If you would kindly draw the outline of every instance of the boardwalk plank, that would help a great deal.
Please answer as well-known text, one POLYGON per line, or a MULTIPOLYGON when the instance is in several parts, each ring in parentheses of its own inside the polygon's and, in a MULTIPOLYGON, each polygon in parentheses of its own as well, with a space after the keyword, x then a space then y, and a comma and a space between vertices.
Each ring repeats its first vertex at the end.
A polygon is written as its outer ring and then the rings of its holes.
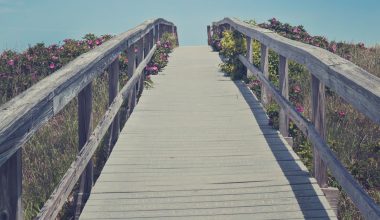
POLYGON ((249 92, 239 89, 239 82, 233 82, 218 71, 219 57, 207 47, 179 47, 171 56, 169 64, 161 74, 152 78, 155 84, 153 89, 145 91, 126 125, 121 132, 113 151, 103 170, 81 215, 81 219, 263 219, 336 219, 321 190, 298 157, 278 132, 268 125, 268 119, 260 104, 249 92))

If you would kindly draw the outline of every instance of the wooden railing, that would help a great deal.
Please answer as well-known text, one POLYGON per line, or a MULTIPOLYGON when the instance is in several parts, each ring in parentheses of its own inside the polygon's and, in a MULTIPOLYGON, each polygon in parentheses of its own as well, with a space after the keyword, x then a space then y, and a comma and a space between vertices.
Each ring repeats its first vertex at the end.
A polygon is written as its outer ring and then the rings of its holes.
POLYGON ((380 124, 380 79, 348 61, 323 49, 285 38, 269 30, 254 26, 233 18, 226 18, 220 21, 215 22, 208 29, 208 42, 211 42, 212 31, 222 31, 226 29, 231 29, 239 32, 245 36, 247 41, 247 54, 238 57, 245 67, 262 82, 262 102, 267 103, 269 93, 281 107, 279 123, 280 127, 280 132, 284 137, 288 137, 289 117, 313 144, 313 173, 322 190, 327 187, 327 168, 329 168, 332 174, 366 219, 380 219, 380 208, 368 195, 336 157, 326 142, 325 135, 325 85, 377 124, 380 124), (311 85, 311 97, 312 103, 311 122, 298 113, 288 99, 288 60, 292 60, 307 67, 312 76, 311 85), (279 54, 280 91, 268 80, 268 48, 279 54), (259 41, 261 45, 261 57, 260 68, 255 67, 252 63, 252 39, 259 41))
MULTIPOLYGON (((88 196, 93 185, 92 160, 95 151, 108 130, 110 129, 112 142, 116 141, 120 130, 119 113, 121 105, 126 99, 128 104, 127 117, 131 114, 136 103, 136 97, 142 94, 144 79, 144 70, 156 49, 155 43, 165 31, 177 35, 176 25, 163 19, 149 20, 134 28, 111 39, 102 45, 82 55, 51 75, 42 80, 21 94, 0 107, 0 220, 15 219, 22 219, 21 188, 22 181, 21 148, 26 141, 45 123, 56 114, 73 99, 78 96, 79 147, 80 151, 76 158, 49 199, 45 204, 38 216, 37 219, 54 219, 59 212, 76 183, 80 179, 80 187, 77 199, 78 204, 88 196), (108 67, 109 77, 109 107, 96 128, 92 131, 92 82, 94 78, 103 73, 108 67), (126 51, 128 60, 128 82, 119 92, 119 53, 126 51), (139 48, 136 53, 135 48, 139 48)), ((78 206, 74 217, 78 218, 82 207, 78 206)))

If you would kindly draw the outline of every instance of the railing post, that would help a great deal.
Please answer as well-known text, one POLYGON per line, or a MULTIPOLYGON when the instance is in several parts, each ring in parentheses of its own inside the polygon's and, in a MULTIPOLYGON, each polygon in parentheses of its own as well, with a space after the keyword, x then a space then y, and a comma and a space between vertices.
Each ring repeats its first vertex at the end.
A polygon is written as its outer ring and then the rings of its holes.
MULTIPOLYGON (((132 44, 127 50, 128 68, 127 73, 128 77, 128 81, 132 77, 136 68, 136 56, 138 49, 135 44, 132 44), (136 52, 134 51, 137 50, 136 52)), ((130 116, 134 108, 136 99, 135 98, 136 93, 135 90, 132 90, 128 97, 128 101, 127 118, 130 116)))
MULTIPOLYGON (((79 143, 78 150, 80 151, 89 138, 92 131, 92 83, 89 83, 78 95, 78 127, 79 143)), ((82 210, 84 204, 87 200, 91 191, 93 184, 93 162, 94 161, 90 160, 85 170, 82 174, 80 180, 79 191, 77 196, 75 216, 75 219, 79 219, 80 214, 82 210)))
MULTIPOLYGON (((269 65, 268 56, 269 50, 267 46, 261 43, 261 56, 260 69, 264 75, 268 80, 269 77, 269 73, 268 69, 269 65)), ((269 97, 269 93, 266 87, 262 85, 261 86, 261 101, 265 107, 269 104, 270 100, 269 97)))
MULTIPOLYGON (((109 77, 109 104, 110 106, 114 99, 117 95, 119 91, 119 75, 120 71, 119 66, 119 60, 117 57, 114 62, 110 65, 108 69, 109 77)), ((115 118, 110 128, 110 136, 108 148, 108 155, 111 153, 112 149, 116 142, 118 138, 120 131, 120 123, 119 116, 119 112, 115 117, 115 118)))
POLYGON ((208 45, 211 45, 211 34, 210 25, 207 25, 207 31, 208 41, 208 45))
MULTIPOLYGON (((288 100, 289 99, 288 70, 288 60, 285 56, 279 55, 279 74, 280 88, 281 94, 284 98, 288 100)), ((281 108, 279 115, 279 130, 283 137, 285 137, 285 138, 289 136, 289 120, 287 115, 285 111, 281 108)))
MULTIPOLYGON (((149 42, 144 38, 146 37, 144 37, 140 39, 137 44, 139 49, 137 53, 137 60, 136 67, 138 66, 145 57, 146 56, 145 52, 146 42, 149 42)), ((141 74, 140 78, 139 79, 136 84, 136 102, 137 102, 142 93, 143 87, 143 78, 142 78, 144 74, 141 74)))
MULTIPOLYGON (((248 60, 252 65, 253 62, 253 50, 252 41, 251 37, 247 36, 246 37, 247 49, 246 56, 248 60)), ((253 72, 252 74, 248 69, 247 67, 246 77, 247 75, 247 77, 251 77, 253 76, 253 72)))
POLYGON ((19 220, 23 219, 22 200, 22 149, 18 149, 16 153, 9 158, 0 168, 0 220, 19 220))
POLYGON ((157 24, 154 29, 154 43, 158 43, 156 42, 159 41, 159 25, 157 24))
POLYGON ((178 27, 174 26, 174 32, 176 40, 176 46, 179 46, 179 42, 177 28, 178 27))
POLYGON ((163 34, 165 31, 165 25, 164 24, 160 24, 159 26, 158 35, 158 40, 160 40, 161 39, 163 34))

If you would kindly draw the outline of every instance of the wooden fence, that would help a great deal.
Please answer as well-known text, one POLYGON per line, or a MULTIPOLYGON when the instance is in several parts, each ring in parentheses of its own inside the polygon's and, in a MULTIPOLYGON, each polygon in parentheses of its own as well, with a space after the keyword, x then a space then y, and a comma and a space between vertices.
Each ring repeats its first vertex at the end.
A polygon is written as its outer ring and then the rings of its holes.
POLYGON ((93 172, 92 157, 105 134, 110 129, 111 142, 115 143, 120 131, 119 111, 124 101, 128 100, 127 118, 136 104, 137 97, 142 93, 145 76, 144 71, 156 48, 155 42, 160 39, 165 31, 177 36, 177 30, 174 24, 163 19, 148 20, 140 25, 126 32, 114 37, 102 45, 82 55, 51 75, 42 80, 21 94, 0 107, 0 216, 0 220, 15 219, 22 219, 22 181, 21 148, 26 141, 45 123, 51 118, 57 114, 73 99, 78 95, 79 153, 55 190, 38 215, 37 219, 54 219, 57 215, 66 201, 76 183, 80 178, 80 183, 75 216, 78 219, 82 206, 81 202, 86 200, 91 190, 93 183, 93 172), (92 127, 92 81, 106 70, 108 68, 109 78, 109 108, 93 131, 92 127), (128 60, 128 82, 119 92, 119 53, 126 51, 128 60))
POLYGON ((320 48, 285 38, 269 30, 254 26, 234 18, 224 18, 223 20, 213 23, 212 28, 208 26, 208 41, 211 42, 212 31, 222 31, 226 29, 231 29, 239 32, 247 38, 247 55, 240 54, 238 58, 249 71, 259 78, 262 84, 262 95, 261 100, 266 105, 269 93, 281 107, 279 122, 280 132, 284 137, 288 136, 289 118, 296 124, 313 145, 313 173, 318 183, 326 195, 329 190, 327 186, 327 168, 329 168, 332 174, 366 219, 380 219, 380 208, 368 195, 336 157, 326 142, 325 119, 325 85, 345 100, 376 123, 380 125, 380 79, 341 57, 320 48), (311 74, 311 97, 312 103, 311 122, 298 113, 288 99, 288 60, 292 60, 307 67, 311 74), (279 54, 279 65, 280 87, 279 91, 268 79, 268 54, 269 48, 279 54), (252 63, 252 39, 261 42, 261 57, 260 68, 255 67, 252 63))

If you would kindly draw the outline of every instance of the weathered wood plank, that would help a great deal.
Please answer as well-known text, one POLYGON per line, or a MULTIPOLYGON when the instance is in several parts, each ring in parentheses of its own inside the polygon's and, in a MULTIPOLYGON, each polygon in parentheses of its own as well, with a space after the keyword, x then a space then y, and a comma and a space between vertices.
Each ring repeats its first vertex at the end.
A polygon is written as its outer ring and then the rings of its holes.
MULTIPOLYGON (((252 40, 251 38, 247 36, 246 38, 247 46, 247 52, 246 56, 248 60, 252 63, 253 63, 253 47, 252 40)), ((253 75, 247 68, 247 71, 246 76, 249 77, 253 76, 253 75)))
MULTIPOLYGON (((325 86, 321 83, 319 79, 313 76, 311 78, 311 98, 312 102, 311 109, 312 107, 311 115, 311 119, 314 124, 315 128, 319 134, 321 139, 326 140, 326 134, 325 105, 325 86)), ((328 179, 327 173, 327 169, 326 165, 322 159, 317 149, 313 148, 313 174, 322 188, 326 188, 328 179)))
POLYGON ((251 64, 248 61, 244 56, 240 55, 239 56, 240 61, 256 75, 272 94, 276 101, 298 127, 304 133, 314 146, 317 151, 319 152, 321 157, 327 165, 336 179, 364 216, 368 219, 373 219, 380 218, 380 208, 368 195, 347 170, 340 162, 324 140, 321 138, 319 133, 311 122, 307 120, 294 109, 289 101, 284 98, 275 88, 273 84, 269 82, 261 71, 251 64))
MULTIPOLYGON (((288 62, 287 58, 280 55, 279 58, 279 72, 280 90, 283 97, 288 100, 289 98, 289 92, 288 71, 288 62)), ((279 116, 279 130, 281 134, 285 137, 289 137, 289 121, 288 117, 283 109, 280 109, 279 116)), ((252 63, 251 60, 250 63, 252 63)))
MULTIPOLYGON (((78 150, 80 151, 88 140, 90 135, 92 131, 93 123, 92 100, 92 83, 90 83, 79 93, 78 98, 78 135, 79 139, 78 144, 78 150)), ((79 219, 80 214, 84 205, 88 198, 92 188, 93 184, 93 162, 91 158, 84 172, 82 173, 79 184, 79 189, 78 193, 76 197, 76 205, 74 217, 75 219, 79 219)))
MULTIPOLYGON (((260 60, 261 58, 260 65, 260 69, 264 74, 264 75, 268 80, 269 76, 269 58, 268 60, 269 53, 269 49, 266 45, 262 44, 261 45, 261 53, 260 60)), ((267 106, 269 104, 270 100, 270 95, 266 87, 262 85, 261 88, 261 102, 262 102, 264 106, 267 106)))
MULTIPOLYGON (((119 91, 119 76, 120 72, 119 65, 119 59, 115 59, 115 60, 110 66, 108 70, 109 76, 109 105, 111 105, 114 99, 117 95, 119 91)), ((110 138, 108 144, 107 154, 109 155, 110 154, 115 143, 119 136, 120 132, 120 113, 118 113, 115 117, 110 130, 110 138)))
POLYGON ((213 25, 221 25, 228 24, 232 26, 238 31, 245 35, 257 40, 266 45, 279 54, 306 66, 316 78, 318 78, 324 84, 335 92, 354 107, 380 125, 380 79, 374 75, 357 66, 351 62, 340 57, 321 48, 285 38, 272 31, 251 25, 234 18, 226 18, 218 22, 213 23, 213 25))
POLYGON ((0 218, 6 220, 10 219, 21 220, 23 219, 22 198, 22 151, 20 148, 9 160, 0 167, 0 218))

